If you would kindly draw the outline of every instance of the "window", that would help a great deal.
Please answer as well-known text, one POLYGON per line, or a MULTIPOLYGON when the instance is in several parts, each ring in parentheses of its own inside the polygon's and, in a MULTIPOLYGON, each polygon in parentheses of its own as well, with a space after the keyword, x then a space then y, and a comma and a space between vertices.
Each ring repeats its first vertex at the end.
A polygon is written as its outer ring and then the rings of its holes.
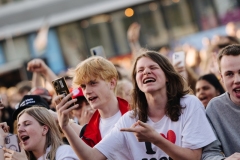
POLYGON ((150 48, 158 48, 164 45, 168 44, 169 40, 168 33, 165 27, 165 25, 160 8, 159 3, 153 2, 151 3, 150 3, 142 5, 136 7, 137 14, 139 22, 141 25, 141 32, 145 34, 141 34, 141 42, 143 43, 143 47, 150 48))
POLYGON ((219 19, 221 24, 227 24, 229 22, 236 22, 240 21, 240 0, 221 0, 221 2, 220 4, 218 0, 214 0, 216 7, 219 19))
POLYGON ((68 66, 72 67, 75 66, 81 61, 87 58, 88 56, 88 51, 87 51, 85 43, 86 43, 83 37, 83 34, 80 29, 77 22, 73 23, 60 26, 57 30, 63 53, 63 55, 67 65, 68 66))
POLYGON ((7 39, 3 44, 3 48, 5 55, 7 63, 8 62, 13 61, 20 60, 24 61, 29 59, 30 55, 28 45, 27 39, 24 35, 24 37, 10 38, 7 39))
POLYGON ((134 18, 132 17, 126 17, 124 13, 124 10, 120 10, 122 11, 113 12, 111 15, 111 25, 113 34, 115 39, 115 43, 117 50, 117 54, 124 54, 132 52, 130 50, 130 49, 127 38, 127 31, 130 25, 134 22, 134 18))
POLYGON ((175 39, 189 34, 194 33, 197 31, 197 28, 194 22, 193 23, 193 18, 190 11, 190 6, 188 5, 186 0, 176 0, 172 1, 166 0, 162 0, 161 3, 166 22, 168 27, 170 36, 175 39))
POLYGON ((218 23, 215 11, 213 5, 212 1, 206 0, 202 0, 200 1, 195 1, 196 5, 194 5, 198 8, 196 8, 198 13, 199 23, 201 30, 206 30, 214 28, 218 26, 218 23))
MULTIPOLYGON (((102 45, 105 51, 107 59, 109 57, 115 56, 114 42, 111 34, 110 29, 109 23, 110 17, 109 15, 98 15, 82 21, 80 23, 81 27, 82 26, 85 38, 86 38, 87 45, 89 49, 97 46, 102 45)), ((90 51, 88 51, 89 55, 90 57, 90 51)))

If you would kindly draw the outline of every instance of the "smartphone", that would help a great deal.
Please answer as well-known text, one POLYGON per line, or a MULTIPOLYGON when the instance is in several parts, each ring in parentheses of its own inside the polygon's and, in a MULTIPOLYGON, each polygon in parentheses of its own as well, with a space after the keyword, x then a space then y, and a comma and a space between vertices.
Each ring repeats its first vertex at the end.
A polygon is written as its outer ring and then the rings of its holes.
POLYGON ((173 65, 174 65, 179 62, 181 63, 177 66, 180 67, 184 67, 185 65, 185 52, 181 51, 173 53, 172 60, 173 65))
POLYGON ((17 135, 13 134, 9 134, 5 139, 5 144, 6 148, 10 149, 17 152, 20 152, 20 149, 17 135))
POLYGON ((90 51, 92 56, 100 56, 106 58, 106 56, 103 46, 97 46, 90 49, 90 51))
MULTIPOLYGON (((54 88, 56 93, 58 94, 56 95, 64 95, 64 97, 68 95, 70 93, 66 83, 64 77, 62 77, 57 79, 53 81, 52 80, 52 84, 54 88)), ((69 101, 73 99, 71 98, 68 99, 69 101)), ((75 105, 74 103, 72 106, 75 105)))

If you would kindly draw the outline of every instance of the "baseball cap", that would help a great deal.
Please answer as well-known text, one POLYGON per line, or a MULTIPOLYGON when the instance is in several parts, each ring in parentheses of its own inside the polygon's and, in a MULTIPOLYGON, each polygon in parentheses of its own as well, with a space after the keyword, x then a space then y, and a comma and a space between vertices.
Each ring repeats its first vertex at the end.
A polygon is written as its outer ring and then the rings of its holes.
POLYGON ((12 116, 13 120, 16 120, 19 113, 25 109, 28 108, 32 107, 34 105, 38 105, 42 107, 44 107, 48 109, 50 109, 50 108, 47 102, 42 98, 38 95, 25 95, 17 107, 12 116))
POLYGON ((84 97, 84 95, 82 90, 79 86, 79 88, 77 88, 70 90, 73 94, 72 97, 73 99, 79 97, 84 97))

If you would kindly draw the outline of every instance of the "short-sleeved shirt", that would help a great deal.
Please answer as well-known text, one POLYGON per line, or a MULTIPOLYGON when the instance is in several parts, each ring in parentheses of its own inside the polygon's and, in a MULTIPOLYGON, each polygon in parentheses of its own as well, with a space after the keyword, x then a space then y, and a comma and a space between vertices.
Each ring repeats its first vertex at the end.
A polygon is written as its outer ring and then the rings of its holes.
MULTIPOLYGON (((157 122, 153 122, 149 117, 147 123, 147 124, 154 128, 159 134, 159 136, 162 136, 173 143, 177 145, 185 148, 194 149, 198 149, 203 147, 213 142, 216 138, 210 125, 206 117, 204 106, 202 104, 195 96, 191 95, 187 95, 180 99, 181 106, 185 107, 185 108, 180 116, 178 121, 174 122, 169 117, 165 115, 161 120, 157 122)), ((106 156, 109 160, 120 160, 124 159, 131 160, 150 160, 151 158, 160 159, 169 159, 169 157, 163 150, 156 146, 150 143, 138 142, 136 138, 133 133, 120 131, 121 128, 128 128, 132 126, 137 120, 137 118, 132 117, 132 110, 123 115, 120 119, 115 125, 115 126, 107 136, 99 143, 94 147, 106 156)))

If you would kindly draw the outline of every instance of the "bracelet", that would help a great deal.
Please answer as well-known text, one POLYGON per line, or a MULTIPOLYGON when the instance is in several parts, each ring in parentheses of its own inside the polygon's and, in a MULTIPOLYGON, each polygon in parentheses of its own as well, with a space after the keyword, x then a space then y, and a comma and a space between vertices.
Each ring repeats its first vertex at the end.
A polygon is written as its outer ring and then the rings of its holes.
POLYGON ((0 149, 3 149, 3 147, 4 146, 0 145, 0 149))

